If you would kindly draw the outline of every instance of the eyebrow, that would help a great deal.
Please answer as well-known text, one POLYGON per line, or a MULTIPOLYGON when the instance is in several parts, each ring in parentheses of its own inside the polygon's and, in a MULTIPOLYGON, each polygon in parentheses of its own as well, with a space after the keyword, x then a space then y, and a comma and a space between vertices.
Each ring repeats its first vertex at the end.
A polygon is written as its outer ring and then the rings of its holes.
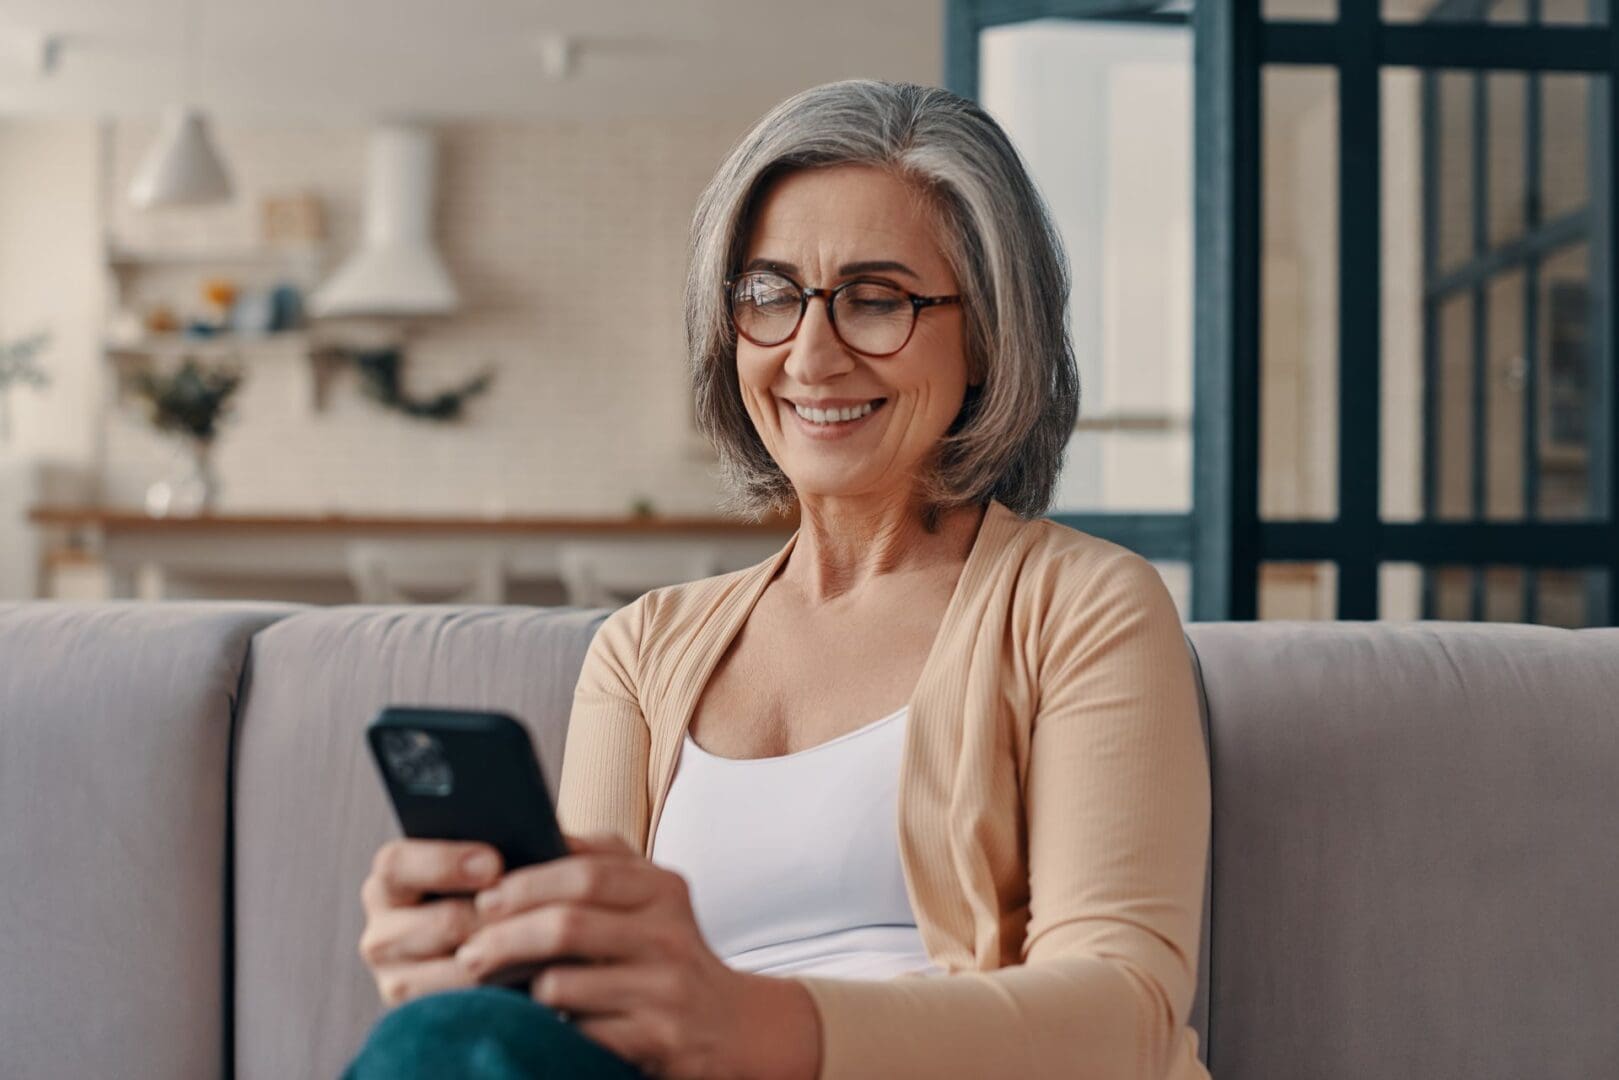
MULTIPOLYGON (((906 275, 919 281, 921 276, 904 264, 893 260, 870 260, 845 264, 837 269, 840 276, 882 272, 895 272, 906 275)), ((746 264, 743 271, 766 270, 797 276, 800 270, 794 264, 762 258, 754 258, 746 264)))

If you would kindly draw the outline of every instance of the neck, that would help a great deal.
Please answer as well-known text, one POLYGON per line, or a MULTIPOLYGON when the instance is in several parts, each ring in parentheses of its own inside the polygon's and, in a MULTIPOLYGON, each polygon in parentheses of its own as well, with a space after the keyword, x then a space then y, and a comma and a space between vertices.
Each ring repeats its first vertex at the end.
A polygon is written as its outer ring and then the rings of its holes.
POLYGON ((825 604, 859 592, 883 578, 919 574, 960 567, 970 553, 986 510, 982 505, 963 507, 941 514, 937 531, 928 534, 922 524, 920 507, 909 499, 891 499, 854 504, 846 500, 810 498, 801 501, 799 536, 779 576, 812 605, 825 604))

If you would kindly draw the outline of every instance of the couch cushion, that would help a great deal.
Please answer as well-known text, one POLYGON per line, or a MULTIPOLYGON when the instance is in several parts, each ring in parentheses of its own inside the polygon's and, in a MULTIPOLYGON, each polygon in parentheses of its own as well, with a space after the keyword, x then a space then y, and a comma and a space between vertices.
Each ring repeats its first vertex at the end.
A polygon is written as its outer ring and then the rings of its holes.
POLYGON ((0 1077, 215 1077, 223 1072, 224 893, 228 744, 241 667, 253 632, 298 609, 287 605, 189 602, 158 605, 129 603, 0 605, 0 978, 0 1077))
POLYGON ((1266 624, 1192 626, 1209 709, 1213 807, 1208 1063, 1214 1076, 1360 1080, 1378 1076, 1557 1077, 1619 1076, 1619 1046, 1614 1017, 1619 968, 1619 874, 1614 823, 1619 820, 1619 630, 1568 631, 1524 626, 1445 624, 1266 624))
POLYGON ((399 833, 363 739, 363 728, 385 704, 443 705, 505 710, 528 724, 551 791, 556 791, 573 691, 584 655, 605 612, 563 609, 350 606, 309 611, 279 623, 253 641, 239 733, 236 799, 236 1076, 240 1079, 335 1076, 357 1050, 382 1007, 356 949, 364 921, 358 893, 377 847, 399 833))

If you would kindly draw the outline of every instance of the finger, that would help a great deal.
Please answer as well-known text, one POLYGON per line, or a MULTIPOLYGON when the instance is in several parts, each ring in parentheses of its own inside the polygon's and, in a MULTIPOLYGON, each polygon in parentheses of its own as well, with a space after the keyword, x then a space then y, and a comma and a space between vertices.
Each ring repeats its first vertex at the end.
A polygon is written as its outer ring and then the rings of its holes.
POLYGON ((490 845, 476 843, 430 840, 403 839, 391 841, 379 849, 362 895, 371 911, 377 907, 397 907, 416 904, 426 892, 472 892, 497 880, 501 870, 500 856, 490 845))
POLYGON ((376 971, 376 980, 380 997, 386 1005, 393 1006, 434 992, 470 987, 476 984, 463 967, 451 958, 426 962, 393 965, 376 971))
POLYGON ((470 901, 463 899, 447 899, 410 907, 385 909, 370 918, 360 940, 359 953, 368 965, 374 968, 410 961, 449 958, 482 924, 470 901))
POLYGON ((564 838, 570 852, 585 853, 613 853, 642 854, 639 850, 617 835, 604 833, 585 836, 565 834, 564 838))
POLYGON ((627 960, 650 952, 648 940, 649 919, 576 904, 551 904, 485 925, 457 950, 456 957, 475 977, 518 963, 563 959, 584 960, 627 960))
POLYGON ((681 996, 677 973, 670 966, 645 963, 604 963, 598 964, 558 963, 548 966, 532 979, 529 992, 535 1000, 552 1008, 577 1015, 628 1013, 635 1007, 676 1000, 681 996))
POLYGON ((658 897, 662 885, 657 876, 669 873, 636 854, 609 853, 571 855, 514 871, 475 896, 476 909, 485 917, 505 917, 552 902, 563 901, 585 902, 608 908, 628 909, 645 905, 658 897))

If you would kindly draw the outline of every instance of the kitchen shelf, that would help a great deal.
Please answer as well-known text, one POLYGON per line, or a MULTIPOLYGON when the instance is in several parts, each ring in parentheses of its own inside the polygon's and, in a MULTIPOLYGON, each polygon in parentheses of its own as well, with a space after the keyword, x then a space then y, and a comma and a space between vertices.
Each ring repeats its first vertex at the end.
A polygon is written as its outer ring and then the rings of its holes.
POLYGON ((129 400, 130 380, 136 372, 173 364, 183 357, 194 357, 206 361, 226 360, 239 365, 255 365, 261 359, 271 360, 287 358, 309 365, 309 401, 315 412, 324 410, 331 381, 343 367, 340 357, 332 352, 329 343, 305 329, 261 334, 224 333, 210 337, 189 337, 179 333, 154 335, 124 341, 109 339, 102 342, 102 353, 117 372, 114 396, 121 405, 129 400))
POLYGON ((1539 456, 1541 468, 1551 471, 1583 472, 1589 468, 1589 453, 1587 448, 1581 445, 1551 444, 1542 443, 1539 456))
POLYGON ((254 334, 225 333, 206 337, 196 337, 179 334, 161 334, 128 341, 108 340, 103 343, 105 351, 114 358, 169 356, 191 353, 213 355, 224 353, 262 351, 270 349, 293 349, 308 353, 314 344, 311 334, 304 330, 254 334))
POLYGON ((312 245, 301 247, 245 247, 212 249, 202 248, 140 249, 108 247, 107 262, 115 267, 160 266, 193 267, 258 265, 265 266, 306 265, 319 262, 325 255, 325 247, 312 245))

